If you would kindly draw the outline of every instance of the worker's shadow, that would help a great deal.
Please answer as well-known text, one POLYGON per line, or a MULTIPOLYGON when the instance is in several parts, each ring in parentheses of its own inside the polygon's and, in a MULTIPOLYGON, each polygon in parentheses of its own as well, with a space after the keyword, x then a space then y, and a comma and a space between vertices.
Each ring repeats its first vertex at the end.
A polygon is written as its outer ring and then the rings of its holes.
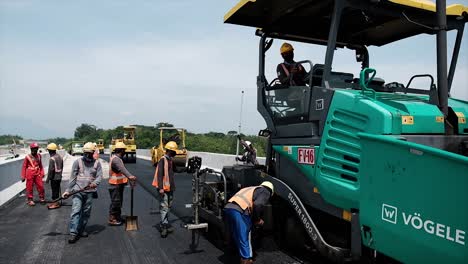
POLYGON ((87 226, 86 229, 87 232, 92 235, 98 234, 104 230, 106 229, 106 227, 102 225, 95 224, 93 225, 87 226))

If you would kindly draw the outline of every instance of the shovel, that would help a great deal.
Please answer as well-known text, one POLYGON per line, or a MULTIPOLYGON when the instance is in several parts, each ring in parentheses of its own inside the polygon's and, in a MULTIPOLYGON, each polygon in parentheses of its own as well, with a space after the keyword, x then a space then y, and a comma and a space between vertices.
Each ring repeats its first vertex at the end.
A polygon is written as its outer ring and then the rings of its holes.
MULTIPOLYGON (((65 200, 73 196, 74 194, 82 192, 89 189, 88 185, 87 187, 74 191, 70 192, 68 196, 66 198, 62 197, 60 197, 56 199, 51 201, 51 203, 59 202, 60 200, 61 206, 64 199, 65 200)), ((50 209, 48 206, 47 208, 50 210, 50 209)), ((61 192, 61 189, 60 190, 61 192)))
POLYGON ((134 191, 134 187, 132 184, 131 189, 131 212, 130 216, 127 216, 126 219, 125 223, 126 227, 126 231, 129 231, 138 230, 138 217, 133 215, 133 205, 134 191))

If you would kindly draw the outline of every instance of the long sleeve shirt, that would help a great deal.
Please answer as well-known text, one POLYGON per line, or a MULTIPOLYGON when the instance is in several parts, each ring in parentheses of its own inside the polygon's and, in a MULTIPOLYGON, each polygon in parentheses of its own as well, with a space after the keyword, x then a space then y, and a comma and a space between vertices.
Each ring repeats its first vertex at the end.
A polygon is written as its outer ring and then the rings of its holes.
POLYGON ((23 163, 21 173, 21 178, 24 179, 30 179, 33 177, 38 176, 42 177, 46 174, 44 174, 44 170, 43 168, 40 154, 36 154, 34 157, 32 154, 28 154, 29 158, 25 156, 23 163))
MULTIPOLYGON (((112 170, 113 171, 117 173, 121 173, 128 178, 129 176, 133 176, 132 175, 126 168, 120 156, 119 155, 115 155, 112 160, 112 161, 110 165, 112 170)), ((118 187, 118 184, 109 184, 109 189, 113 189, 118 187)))
MULTIPOLYGON (((264 187, 260 187, 256 189, 255 190, 253 194, 253 210, 252 208, 251 218, 254 222, 262 218, 263 218, 263 214, 265 205, 268 204, 271 194, 269 190, 264 187)), ((240 206, 235 203, 229 203, 227 204, 226 204, 225 208, 231 208, 236 210, 244 214, 249 215, 249 210, 243 210, 240 206)))
POLYGON ((57 153, 52 155, 49 161, 48 172, 47 180, 61 180, 62 178, 63 165, 63 161, 62 157, 58 154, 57 153))
POLYGON ((244 154, 240 159, 242 161, 246 161, 244 162, 250 163, 254 165, 258 165, 259 164, 256 157, 257 157, 256 149, 251 146, 248 145, 245 141, 241 139, 240 142, 242 144, 246 151, 244 154))
POLYGON ((306 84, 304 80, 305 78, 307 73, 302 65, 298 64, 296 64, 296 62, 289 63, 285 61, 284 63, 278 64, 277 69, 277 73, 279 81, 284 85, 299 86, 305 86, 305 83, 306 84), (295 73, 291 73, 293 69, 297 71, 295 73), (286 67, 286 72, 285 70, 286 67))
MULTIPOLYGON (((83 172, 84 176, 92 176, 87 180, 84 179, 82 180, 77 177, 80 173, 79 160, 75 161, 72 166, 72 172, 70 178, 68 187, 66 191, 69 192, 78 190, 84 188, 92 183, 99 185, 102 179, 102 167, 100 162, 95 160, 89 161, 91 162, 86 161, 84 157, 82 157, 84 167, 83 168, 83 172)), ((89 189, 84 192, 96 192, 96 189, 89 189)))

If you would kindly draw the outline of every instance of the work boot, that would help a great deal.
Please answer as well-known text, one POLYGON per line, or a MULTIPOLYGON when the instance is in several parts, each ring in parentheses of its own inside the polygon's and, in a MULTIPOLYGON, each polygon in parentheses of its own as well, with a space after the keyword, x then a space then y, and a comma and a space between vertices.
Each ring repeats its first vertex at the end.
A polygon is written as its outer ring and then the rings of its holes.
POLYGON ((46 204, 46 202, 44 198, 42 198, 41 197, 40 202, 42 205, 46 204))
POLYGON ((27 205, 32 206, 36 205, 35 204, 33 200, 28 200, 27 203, 27 205))
POLYGON ((162 224, 161 227, 161 238, 166 238, 168 235, 168 230, 166 225, 164 224, 162 224))
POLYGON ((56 209, 61 207, 60 203, 58 202, 54 202, 56 203, 51 203, 47 205, 47 208, 50 209, 56 209))
POLYGON ((73 234, 71 234, 68 240, 69 245, 70 244, 74 244, 79 238, 77 235, 73 234))
POLYGON ((116 217, 111 215, 109 218, 108 223, 111 226, 118 226, 122 225, 122 222, 117 219, 116 217))
POLYGON ((174 232, 174 227, 172 225, 168 224, 166 224, 166 228, 168 233, 170 233, 174 232))

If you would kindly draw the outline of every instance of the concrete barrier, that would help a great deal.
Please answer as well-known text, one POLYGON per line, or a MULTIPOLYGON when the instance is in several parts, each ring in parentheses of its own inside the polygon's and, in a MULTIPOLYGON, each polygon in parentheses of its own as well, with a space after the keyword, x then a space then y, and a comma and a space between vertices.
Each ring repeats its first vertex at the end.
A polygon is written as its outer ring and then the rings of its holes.
MULTIPOLYGON (((24 157, 18 157, 18 158, 2 161, 0 161, 0 206, 7 202, 23 191, 26 187, 25 182, 21 182, 21 171, 24 157)), ((42 153, 42 164, 46 174, 48 169, 49 157, 49 153, 42 153)), ((59 150, 58 153, 63 156, 66 152, 62 150, 59 150)))
MULTIPOLYGON (((202 158, 202 167, 209 167, 217 170, 221 170, 224 166, 228 166, 236 164, 235 155, 203 152, 189 151, 188 153, 188 157, 198 156, 202 158)), ((148 149, 137 149, 137 158, 148 160, 151 160, 150 154, 152 150, 148 149)), ((266 159, 263 157, 256 158, 260 164, 264 165, 266 159)))

